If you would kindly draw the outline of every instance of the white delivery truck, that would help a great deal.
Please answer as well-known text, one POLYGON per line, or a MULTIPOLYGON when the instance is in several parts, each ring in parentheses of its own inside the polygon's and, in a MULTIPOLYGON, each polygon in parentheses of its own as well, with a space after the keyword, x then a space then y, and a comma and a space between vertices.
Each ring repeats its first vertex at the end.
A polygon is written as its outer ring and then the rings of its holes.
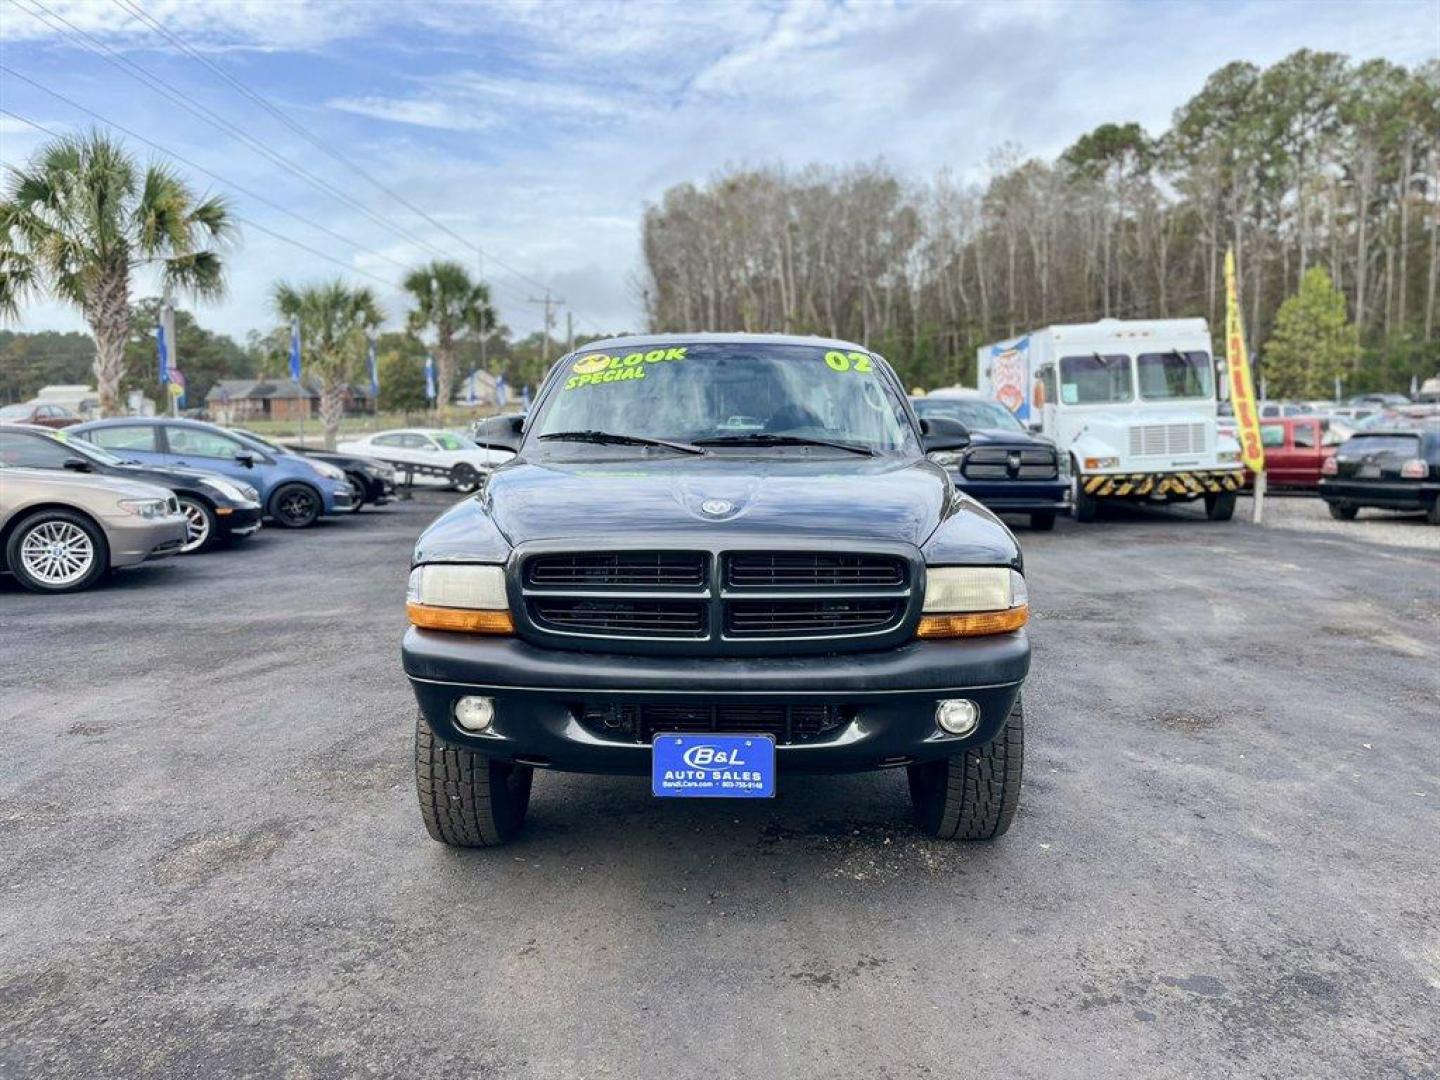
POLYGON ((977 366, 979 389, 1014 413, 1018 419, 1054 440, 1063 456, 1068 456, 1073 483, 1075 517, 1082 522, 1094 521, 1104 500, 1168 502, 1203 498, 1210 520, 1229 520, 1244 479, 1238 442, 1217 430, 1216 374, 1208 327, 1204 319, 1132 320, 1103 319, 1096 323, 1051 326, 979 349, 977 366))

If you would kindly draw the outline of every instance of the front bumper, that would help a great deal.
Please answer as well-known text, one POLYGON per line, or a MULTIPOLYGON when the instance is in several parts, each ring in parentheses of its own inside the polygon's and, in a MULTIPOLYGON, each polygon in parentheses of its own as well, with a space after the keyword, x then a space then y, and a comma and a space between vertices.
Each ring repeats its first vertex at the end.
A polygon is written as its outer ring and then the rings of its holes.
POLYGON ((324 499, 326 512, 331 513, 341 511, 347 511, 353 508, 355 504, 355 496, 352 489, 347 481, 334 481, 326 493, 324 499))
POLYGON ((1126 472, 1083 475, 1079 480, 1083 491, 1091 497, 1165 500, 1174 499, 1191 499, 1205 495, 1239 491, 1243 482, 1243 468, 1237 466, 1229 469, 1211 469, 1157 472, 1126 472))
POLYGON ((153 558, 159 558, 177 554, 187 539, 186 519, 179 515, 156 519, 146 520, 133 515, 117 515, 103 518, 103 526, 110 552, 110 564, 112 568, 134 565, 153 558))
POLYGON ((259 504, 251 506, 235 507, 217 507, 218 532, 222 538, 233 539, 245 537, 251 535, 261 528, 263 512, 259 504))
POLYGON ((956 489, 975 499, 994 512, 1001 513, 1053 512, 1064 514, 1070 510, 1070 481, 1063 476, 1052 480, 1008 480, 980 481, 968 479, 958 470, 949 470, 956 489))
POLYGON ((1320 480, 1319 495, 1329 503, 1341 503, 1355 506, 1399 510, 1428 510, 1440 497, 1440 483, 1415 480, 1411 481, 1338 479, 1325 477, 1320 480))
POLYGON ((887 651, 806 657, 645 656, 568 652, 541 648, 515 638, 489 638, 410 628, 403 639, 402 659, 422 714, 440 739, 498 758, 567 771, 643 775, 650 771, 650 743, 599 731, 582 721, 590 708, 705 702, 716 706, 817 703, 833 706, 842 722, 813 738, 777 745, 777 763, 781 771, 827 773, 861 771, 947 757, 992 739, 1002 729, 1028 671, 1030 650, 1025 632, 953 641, 915 641, 887 651), (952 697, 968 697, 980 706, 982 718, 976 731, 962 739, 942 733, 934 723, 936 701, 952 697), (453 708, 458 697, 477 694, 495 698, 497 718, 485 734, 470 734, 455 726, 453 708))

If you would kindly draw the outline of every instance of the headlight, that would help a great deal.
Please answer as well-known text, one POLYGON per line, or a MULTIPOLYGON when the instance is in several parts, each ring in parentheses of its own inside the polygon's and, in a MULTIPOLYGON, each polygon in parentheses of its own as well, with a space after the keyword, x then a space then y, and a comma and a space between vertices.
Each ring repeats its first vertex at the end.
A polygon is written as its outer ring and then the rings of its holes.
POLYGON ((203 481, 204 485, 217 492, 232 502, 238 502, 251 501, 241 489, 239 485, 234 484, 227 480, 215 478, 203 481))
POLYGON ((1010 632, 1023 626, 1028 621, 1028 591, 1021 573, 1007 567, 941 567, 929 569, 921 620, 916 632, 921 638, 945 638, 989 635, 1010 632))
POLYGON ((508 634, 513 632, 513 621, 509 611, 503 568, 497 565, 479 564, 430 564, 415 568, 410 575, 407 590, 407 613, 412 624, 425 628, 488 634, 508 634))
POLYGON ((336 480, 344 480, 346 477, 344 471, 328 462, 311 459, 309 462, 313 468, 325 477, 336 480))
POLYGON ((1118 457, 1089 457, 1084 459, 1084 466, 1085 470, 1089 471, 1118 468, 1120 463, 1118 457))
POLYGON ((946 468, 954 468, 959 466, 962 460, 962 454, 952 451, 934 451, 927 454, 927 458, 936 464, 946 468))
POLYGON ((1222 464, 1233 464, 1241 461, 1241 452, 1237 450, 1235 451, 1220 451, 1217 456, 1218 462, 1222 464))
POLYGON ((249 501, 259 503, 259 491, 251 485, 237 482, 234 485, 244 496, 249 501))
POLYGON ((135 515, 145 519, 155 519, 165 517, 167 513, 167 504, 165 500, 122 500, 117 503, 119 508, 127 513, 135 515))

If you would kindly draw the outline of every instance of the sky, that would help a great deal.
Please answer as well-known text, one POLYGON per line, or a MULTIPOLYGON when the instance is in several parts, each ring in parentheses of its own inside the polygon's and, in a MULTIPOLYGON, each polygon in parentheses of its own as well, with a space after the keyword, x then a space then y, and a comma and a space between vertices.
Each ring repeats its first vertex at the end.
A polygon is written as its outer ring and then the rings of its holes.
MULTIPOLYGON (((1234 59, 1269 64, 1302 47, 1415 64, 1440 55, 1440 0, 1168 2, 1164 0, 1014 0, 1007 2, 798 2, 571 3, 555 0, 474 3, 392 0, 0 0, 0 110, 0 137, 0 162, 21 165, 48 136, 26 122, 60 133, 106 122, 131 131, 122 137, 141 159, 181 157, 176 169, 199 190, 226 193, 244 225, 230 252, 227 296, 192 307, 203 325, 236 336, 276 324, 268 296, 277 278, 299 283, 342 276, 373 286, 393 328, 404 324, 403 268, 444 255, 485 273, 504 323, 519 337, 540 329, 546 288, 574 314, 578 334, 642 329, 640 224, 645 208, 674 183, 703 183, 728 166, 847 164, 882 158, 903 174, 926 177, 943 168, 966 180, 983 181, 989 153, 1004 142, 1049 159, 1099 123, 1137 121, 1156 134, 1213 70, 1234 59), (312 138, 308 140, 245 92, 258 96, 312 138)), ((79 313, 46 298, 28 304, 15 329, 84 329, 79 313)), ((155 295, 155 281, 142 274, 135 295, 155 295)))

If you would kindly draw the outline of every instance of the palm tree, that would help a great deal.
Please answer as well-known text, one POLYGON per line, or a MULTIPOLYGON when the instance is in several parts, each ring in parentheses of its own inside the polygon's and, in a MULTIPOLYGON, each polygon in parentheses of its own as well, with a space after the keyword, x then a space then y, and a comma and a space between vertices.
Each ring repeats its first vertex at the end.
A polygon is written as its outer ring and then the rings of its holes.
POLYGON ((282 281, 274 286, 272 297, 277 312, 287 320, 299 319, 306 367, 319 374, 322 381, 320 411, 327 449, 333 450, 343 410, 345 386, 355 375, 366 352, 366 335, 379 327, 385 318, 372 290, 367 287, 353 287, 338 278, 329 282, 296 287, 282 281))
POLYGON ((437 365, 437 406, 448 405, 454 389, 453 357, 456 339, 468 334, 486 334, 496 326, 496 318, 486 284, 473 280, 459 263, 436 260, 411 272, 403 280, 403 287, 415 297, 416 306, 409 316, 410 331, 418 333, 433 329, 436 340, 435 350, 437 365))
POLYGON ((234 235, 229 203, 220 196, 198 196, 168 166, 156 163, 142 170, 119 142, 98 130, 82 135, 61 137, 44 144, 24 167, 11 167, 0 203, 0 316, 17 318, 23 299, 46 290, 81 309, 96 342, 94 369, 102 415, 118 412, 125 343, 129 334, 131 277, 137 270, 158 265, 165 286, 190 292, 198 298, 215 298, 223 293, 223 266, 216 247, 234 235))

